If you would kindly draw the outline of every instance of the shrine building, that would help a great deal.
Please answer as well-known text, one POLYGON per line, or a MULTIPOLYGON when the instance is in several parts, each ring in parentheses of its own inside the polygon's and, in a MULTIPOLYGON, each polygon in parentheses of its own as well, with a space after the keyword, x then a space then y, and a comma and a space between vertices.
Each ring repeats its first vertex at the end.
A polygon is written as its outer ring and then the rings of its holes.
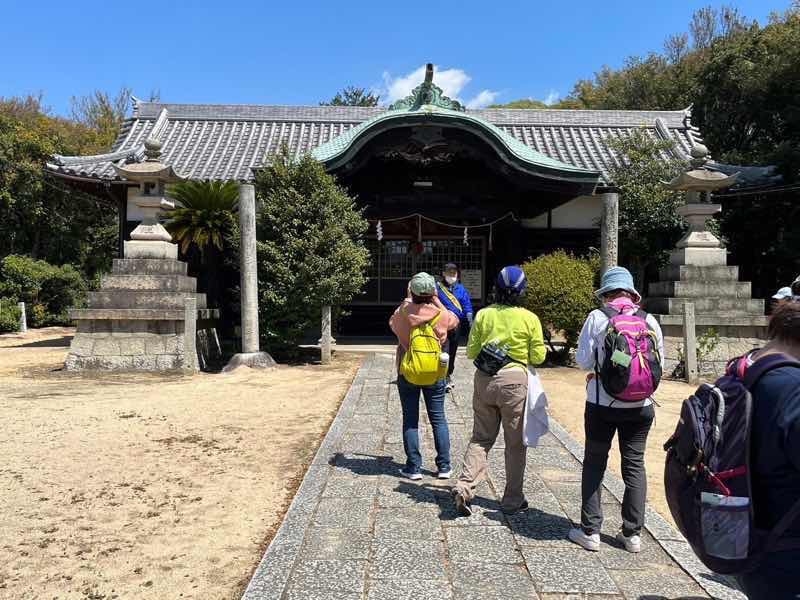
POLYGON ((674 141, 674 154, 687 160, 692 146, 702 140, 688 110, 668 111, 482 109, 469 111, 434 84, 431 65, 424 81, 406 98, 386 107, 231 105, 183 104, 135 101, 132 116, 126 120, 116 142, 107 154, 88 156, 54 156, 47 168, 52 174, 117 205, 120 217, 120 245, 142 217, 130 200, 137 192, 136 184, 121 178, 113 167, 143 161, 145 139, 160 141, 163 162, 188 179, 250 181, 284 145, 294 157, 310 153, 354 195, 370 223, 367 244, 372 254, 368 285, 354 303, 383 311, 403 297, 408 279, 421 269, 436 274, 447 261, 460 265, 464 281, 478 305, 486 301, 493 275, 499 267, 560 248, 582 254, 601 245, 601 217, 604 194, 616 193, 608 172, 619 160, 604 141, 641 129, 654 139, 674 141))

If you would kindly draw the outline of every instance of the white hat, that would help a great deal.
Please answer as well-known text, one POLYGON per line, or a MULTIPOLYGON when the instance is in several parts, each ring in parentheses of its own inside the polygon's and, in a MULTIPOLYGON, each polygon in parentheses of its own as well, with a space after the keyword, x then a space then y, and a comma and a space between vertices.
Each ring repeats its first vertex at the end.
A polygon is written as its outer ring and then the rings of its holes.
POLYGON ((782 300, 793 297, 792 291, 790 287, 781 287, 772 297, 772 299, 777 300, 782 300))

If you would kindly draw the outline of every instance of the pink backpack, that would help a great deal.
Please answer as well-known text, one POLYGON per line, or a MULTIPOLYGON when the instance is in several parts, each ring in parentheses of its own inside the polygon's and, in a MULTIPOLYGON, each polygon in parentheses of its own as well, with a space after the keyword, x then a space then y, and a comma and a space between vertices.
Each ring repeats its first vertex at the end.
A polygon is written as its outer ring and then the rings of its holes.
POLYGON ((629 315, 607 306, 600 309, 609 319, 609 323, 604 340, 605 355, 602 364, 596 365, 596 374, 608 394, 622 402, 634 402, 643 400, 651 396, 659 385, 662 374, 661 363, 656 335, 646 322, 647 313, 639 309, 629 315))

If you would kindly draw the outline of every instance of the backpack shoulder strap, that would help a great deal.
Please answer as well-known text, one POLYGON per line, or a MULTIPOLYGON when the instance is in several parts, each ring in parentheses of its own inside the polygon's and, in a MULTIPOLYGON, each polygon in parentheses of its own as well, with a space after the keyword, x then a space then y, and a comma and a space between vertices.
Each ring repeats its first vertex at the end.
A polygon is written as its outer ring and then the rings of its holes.
POLYGON ((800 362, 784 354, 771 354, 756 360, 750 367, 746 369, 743 382, 746 388, 751 389, 755 386, 762 377, 772 370, 786 366, 790 366, 796 368, 800 368, 800 362))
POLYGON ((606 316, 610 319, 620 314, 619 312, 612 308, 608 306, 602 306, 599 310, 606 316))
POLYGON ((794 538, 780 539, 784 533, 800 516, 800 500, 797 500, 787 512, 769 532, 764 544, 763 551, 767 553, 776 551, 800 549, 800 538, 792 537, 794 538))
POLYGON ((648 316, 647 312, 640 308, 633 314, 636 316, 644 320, 646 320, 648 316))

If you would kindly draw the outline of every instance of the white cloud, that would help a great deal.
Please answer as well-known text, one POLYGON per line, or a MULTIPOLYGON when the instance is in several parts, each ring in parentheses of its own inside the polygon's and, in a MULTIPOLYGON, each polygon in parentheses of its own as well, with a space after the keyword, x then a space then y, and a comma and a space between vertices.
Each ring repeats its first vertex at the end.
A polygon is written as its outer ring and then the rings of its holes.
POLYGON ((546 96, 543 102, 548 105, 554 104, 556 102, 560 99, 560 94, 556 89, 551 89, 546 96))
POLYGON ((500 93, 486 89, 484 89, 472 99, 466 102, 466 108, 473 109, 483 108, 493 103, 500 93))
MULTIPOLYGON (((424 81, 426 67, 423 65, 404 76, 394 77, 389 72, 384 72, 383 76, 384 86, 382 97, 388 104, 407 97, 415 87, 424 81)), ((456 99, 467 84, 471 81, 471 77, 463 70, 454 68, 441 70, 435 65, 434 70, 434 83, 442 89, 445 95, 456 99)))

